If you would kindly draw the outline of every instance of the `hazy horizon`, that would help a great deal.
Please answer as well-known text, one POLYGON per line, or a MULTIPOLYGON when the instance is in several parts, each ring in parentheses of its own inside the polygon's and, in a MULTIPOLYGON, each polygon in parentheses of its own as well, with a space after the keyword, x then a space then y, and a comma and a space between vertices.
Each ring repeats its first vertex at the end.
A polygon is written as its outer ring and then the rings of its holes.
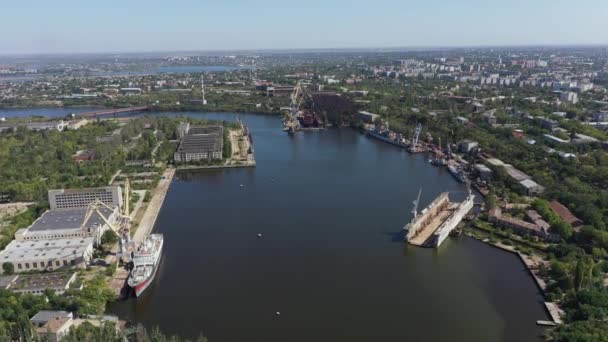
POLYGON ((600 0, 583 0, 576 2, 561 0, 515 0, 506 2, 495 0, 409 0, 401 1, 377 0, 372 3, 362 0, 312 0, 302 3, 269 0, 264 3, 254 3, 243 0, 215 1, 176 0, 170 3, 158 0, 121 2, 116 0, 98 1, 57 0, 52 2, 36 0, 8 1, 3 6, 6 14, 0 24, 0 55, 91 53, 132 53, 291 50, 456 48, 462 47, 593 46, 608 46, 608 2, 600 0))

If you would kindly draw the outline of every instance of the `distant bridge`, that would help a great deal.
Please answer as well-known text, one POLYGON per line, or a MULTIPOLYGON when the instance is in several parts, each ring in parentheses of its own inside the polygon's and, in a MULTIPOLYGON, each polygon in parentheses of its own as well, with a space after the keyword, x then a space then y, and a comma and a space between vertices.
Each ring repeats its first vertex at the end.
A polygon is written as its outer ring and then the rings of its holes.
POLYGON ((131 107, 123 108, 109 109, 99 110, 101 111, 88 112, 76 114, 76 117, 81 118, 90 118, 106 116, 114 116, 117 114, 133 112, 145 111, 150 108, 147 106, 141 106, 137 107, 131 107))

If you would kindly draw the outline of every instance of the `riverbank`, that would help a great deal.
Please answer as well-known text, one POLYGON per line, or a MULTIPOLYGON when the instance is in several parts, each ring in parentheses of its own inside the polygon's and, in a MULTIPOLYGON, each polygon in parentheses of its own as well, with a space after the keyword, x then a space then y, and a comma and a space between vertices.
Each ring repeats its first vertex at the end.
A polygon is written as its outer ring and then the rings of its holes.
MULTIPOLYGON (((538 273, 542 267, 549 267, 549 263, 537 255, 527 255, 516 250, 516 247, 507 245, 500 242, 493 242, 487 238, 481 238, 474 234, 467 232, 466 235, 477 240, 485 243, 491 246, 516 255, 523 264, 545 299, 547 298, 546 289, 547 291, 547 283, 538 273)), ((545 307, 551 318, 550 324, 547 324, 547 321, 539 320, 536 324, 543 325, 558 325, 563 324, 562 318, 563 312, 557 303, 544 301, 545 307)))
POLYGON ((157 186, 154 190, 150 201, 147 206, 143 216, 134 233, 132 231, 133 241, 138 243, 142 242, 146 236, 150 234, 156 222, 156 220, 160 211, 176 171, 175 167, 166 169, 157 186))

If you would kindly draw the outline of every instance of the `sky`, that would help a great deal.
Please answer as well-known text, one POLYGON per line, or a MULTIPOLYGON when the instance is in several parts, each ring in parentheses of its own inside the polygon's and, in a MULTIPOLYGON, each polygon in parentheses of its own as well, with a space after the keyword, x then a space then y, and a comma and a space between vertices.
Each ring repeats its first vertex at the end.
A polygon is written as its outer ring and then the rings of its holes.
POLYGON ((608 0, 260 0, 0 0, 0 54, 187 51, 340 48, 489 46, 530 45, 608 45, 608 0))

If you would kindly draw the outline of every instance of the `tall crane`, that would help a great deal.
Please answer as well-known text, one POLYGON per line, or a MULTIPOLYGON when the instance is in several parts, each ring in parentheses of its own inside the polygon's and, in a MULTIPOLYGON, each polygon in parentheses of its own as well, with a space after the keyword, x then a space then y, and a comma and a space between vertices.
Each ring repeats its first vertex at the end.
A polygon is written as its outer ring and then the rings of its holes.
POLYGON ((284 130, 291 134, 300 129, 300 124, 298 120, 299 107, 300 107, 303 98, 302 94, 301 81, 298 81, 290 97, 290 107, 287 116, 284 120, 284 130))
POLYGON ((412 139, 411 145, 409 149, 410 152, 418 152, 418 148, 419 136, 421 132, 422 128, 422 124, 418 123, 415 130, 414 135, 412 139))
POLYGON ((123 215, 128 217, 130 214, 130 205, 129 207, 130 201, 130 183, 129 178, 125 178, 124 189, 124 210, 123 215))
POLYGON ((420 188, 417 198, 417 199, 413 201, 414 206, 412 210, 413 219, 415 219, 417 217, 418 211, 417 211, 421 195, 422 188, 420 188))

